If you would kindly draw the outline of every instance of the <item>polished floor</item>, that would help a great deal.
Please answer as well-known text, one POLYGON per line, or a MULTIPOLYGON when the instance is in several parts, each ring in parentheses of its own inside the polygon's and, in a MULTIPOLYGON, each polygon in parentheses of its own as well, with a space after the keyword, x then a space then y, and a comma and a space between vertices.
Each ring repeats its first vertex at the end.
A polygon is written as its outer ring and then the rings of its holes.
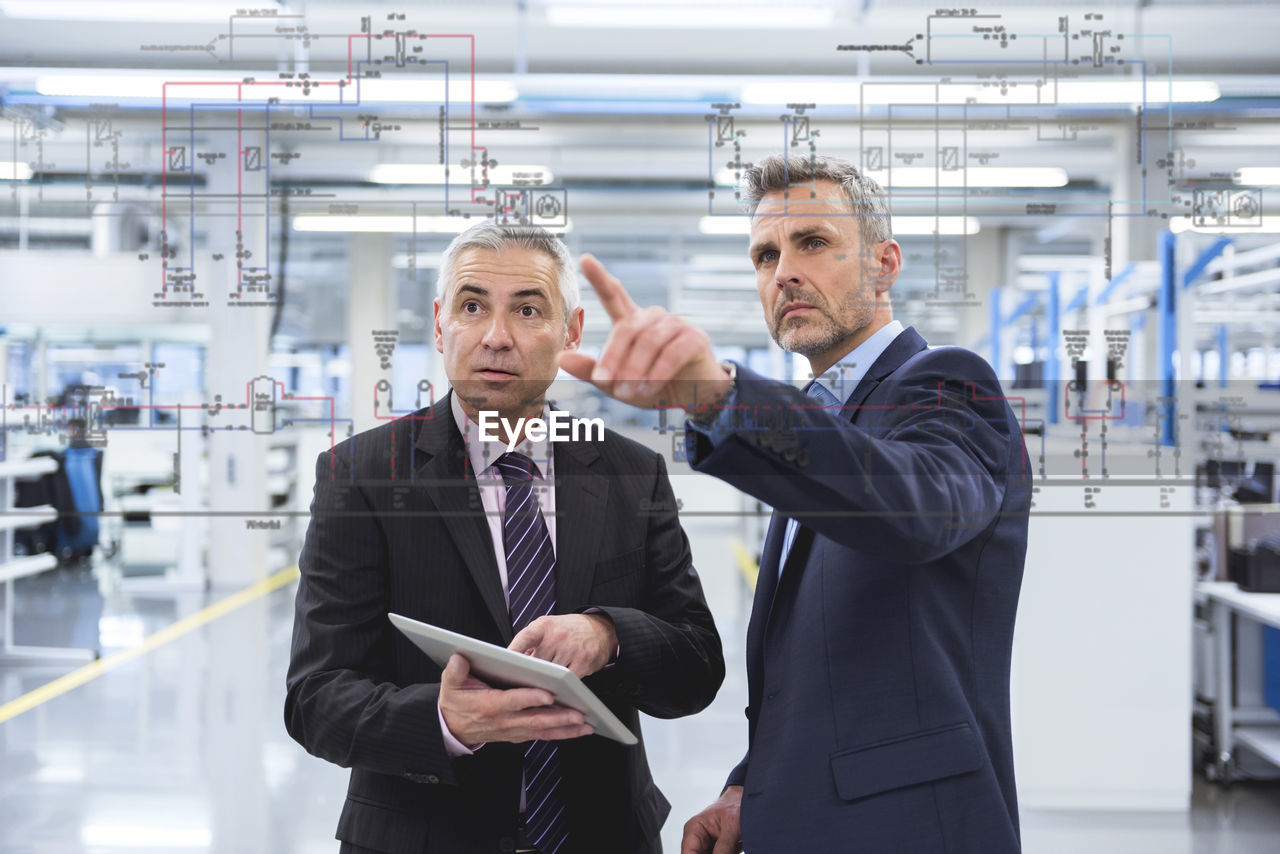
MULTIPOLYGON (((337 851, 332 833, 343 798, 346 772, 306 754, 284 732, 281 713, 294 587, 291 583, 0 724, 0 852, 55 854, 63 852, 206 852, 282 854, 337 851)), ((714 704, 700 716, 678 721, 645 720, 644 729, 655 776, 674 806, 663 836, 666 851, 677 853, 682 822, 717 794, 725 774, 740 756, 745 736, 742 638, 750 598, 728 548, 741 526, 712 519, 691 521, 688 528, 710 600, 726 643, 729 677, 714 704)), ((1228 791, 1197 780, 1191 812, 1183 814, 1085 813, 1023 813, 1024 845, 1027 854, 1269 854, 1280 851, 1280 784, 1238 784, 1228 791)), ((129 647, 230 592, 186 594, 104 583, 96 573, 57 571, 20 584, 17 596, 17 642, 71 645, 100 643, 104 655, 129 647)), ((78 665, 0 662, 0 706, 52 681, 78 665)))

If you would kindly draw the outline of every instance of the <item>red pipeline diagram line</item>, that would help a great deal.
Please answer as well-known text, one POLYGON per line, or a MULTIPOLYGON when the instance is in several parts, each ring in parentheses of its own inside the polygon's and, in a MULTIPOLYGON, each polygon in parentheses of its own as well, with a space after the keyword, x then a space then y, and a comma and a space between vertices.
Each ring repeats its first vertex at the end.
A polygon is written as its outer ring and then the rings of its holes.
MULTIPOLYGON (((420 40, 435 38, 448 38, 465 39, 469 41, 470 59, 470 141, 469 150, 473 153, 477 151, 482 152, 481 162, 483 166, 482 173, 487 179, 488 165, 488 152, 486 147, 476 145, 476 125, 475 34, 443 34, 429 33, 425 34, 405 33, 420 40)), ((353 61, 352 42, 354 38, 375 39, 382 40, 384 34, 348 34, 348 57, 347 80, 353 80, 353 61)), ((482 189, 472 185, 470 202, 475 203, 477 191, 482 189)), ((447 104, 450 94, 446 86, 444 97, 447 104)))
MULTIPOLYGON (((167 170, 169 158, 177 149, 170 149, 167 143, 167 102, 169 86, 230 86, 234 81, 198 81, 178 80, 162 82, 162 228, 167 225, 167 170)), ((482 153, 483 174, 487 177, 488 163, 488 148, 476 145, 476 123, 475 34, 429 34, 407 34, 422 40, 433 38, 455 38, 469 40, 470 68, 470 151, 482 153)), ((237 232, 243 232, 242 209, 244 151, 242 136, 242 107, 237 107, 237 232)), ((357 38, 382 40, 383 34, 348 34, 348 64, 345 82, 354 81, 353 58, 353 40, 357 38)), ((237 103, 243 103, 243 86, 296 86, 293 81, 254 81, 249 83, 243 82, 234 83, 237 88, 237 103)), ((167 298, 167 249, 161 268, 161 299, 167 298)), ((336 86, 341 90, 344 81, 310 81, 307 87, 336 86)), ((475 203, 477 192, 483 189, 472 185, 470 202, 475 203)), ((447 87, 443 95, 447 103, 450 96, 447 87)))

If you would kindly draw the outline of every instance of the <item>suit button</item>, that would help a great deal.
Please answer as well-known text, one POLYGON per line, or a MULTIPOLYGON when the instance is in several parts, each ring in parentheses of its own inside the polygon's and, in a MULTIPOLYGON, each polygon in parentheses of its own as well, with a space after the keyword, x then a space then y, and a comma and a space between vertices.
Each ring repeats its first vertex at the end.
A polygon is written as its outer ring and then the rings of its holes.
POLYGON ((515 849, 515 842, 513 838, 508 836, 500 837, 499 844, 499 850, 505 854, 511 854, 515 849))
POLYGON ((431 774, 426 776, 425 781, 430 784, 435 784, 439 783, 439 779, 437 775, 431 774))
POLYGON ((780 692, 776 690, 768 693, 766 699, 770 701, 774 700, 780 692))

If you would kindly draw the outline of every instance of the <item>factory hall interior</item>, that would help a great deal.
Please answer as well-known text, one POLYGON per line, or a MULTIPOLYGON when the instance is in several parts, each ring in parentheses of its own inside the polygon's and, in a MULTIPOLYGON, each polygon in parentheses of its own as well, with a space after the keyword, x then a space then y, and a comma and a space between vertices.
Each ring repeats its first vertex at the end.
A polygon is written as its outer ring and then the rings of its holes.
POLYGON ((961 8, 882 0, 483 0, 394 3, 323 0, 0 0, 0 853, 514 854, 1270 854, 1280 849, 1280 11, 1274 2, 998 2, 961 8))

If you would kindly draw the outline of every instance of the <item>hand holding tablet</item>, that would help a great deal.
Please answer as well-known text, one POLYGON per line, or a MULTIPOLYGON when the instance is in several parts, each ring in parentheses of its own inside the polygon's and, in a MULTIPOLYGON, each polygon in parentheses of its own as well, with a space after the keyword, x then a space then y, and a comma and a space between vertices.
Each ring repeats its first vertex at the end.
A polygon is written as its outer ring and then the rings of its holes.
POLYGON ((389 619, 399 630, 443 669, 448 666, 450 657, 455 653, 461 654, 469 663, 470 673, 495 687, 525 687, 546 690, 560 706, 578 710, 598 734, 628 745, 635 745, 638 740, 601 700, 592 693, 572 671, 565 667, 396 614, 391 612, 389 619))

